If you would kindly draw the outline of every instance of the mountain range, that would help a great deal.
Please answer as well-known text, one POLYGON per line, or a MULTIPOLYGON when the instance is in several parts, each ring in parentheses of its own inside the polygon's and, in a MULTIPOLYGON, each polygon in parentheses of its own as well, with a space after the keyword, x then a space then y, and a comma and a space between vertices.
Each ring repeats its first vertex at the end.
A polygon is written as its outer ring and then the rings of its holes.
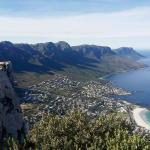
POLYGON ((141 57, 145 57, 144 56, 137 52, 131 47, 126 48, 128 47, 122 47, 114 50, 119 56, 123 56, 128 58, 137 60, 143 58, 141 57))
POLYGON ((52 74, 56 72, 67 74, 71 74, 72 76, 81 78, 98 77, 105 75, 109 73, 131 69, 135 69, 145 66, 135 61, 144 57, 132 48, 124 47, 117 49, 113 50, 109 47, 106 46, 88 45, 70 46, 67 42, 61 41, 57 43, 49 42, 45 43, 29 44, 19 43, 21 44, 14 44, 8 41, 4 41, 0 43, 0 61, 11 61, 13 64, 16 78, 19 83, 23 83, 22 86, 26 86, 30 85, 29 83, 33 84, 34 82, 47 79, 52 74))

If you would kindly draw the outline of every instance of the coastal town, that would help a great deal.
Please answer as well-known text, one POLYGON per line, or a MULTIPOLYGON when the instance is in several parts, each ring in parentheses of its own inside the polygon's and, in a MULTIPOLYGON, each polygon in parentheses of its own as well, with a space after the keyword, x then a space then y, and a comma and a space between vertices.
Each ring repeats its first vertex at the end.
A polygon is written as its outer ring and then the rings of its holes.
POLYGON ((120 88, 114 87, 108 82, 104 81, 105 80, 93 81, 89 81, 85 82, 81 81, 75 81, 69 77, 67 76, 57 74, 51 79, 29 87, 29 89, 25 94, 22 100, 22 104, 21 104, 24 114, 29 120, 29 122, 33 123, 40 119, 44 113, 49 113, 47 114, 65 115, 68 111, 78 107, 88 114, 88 115, 92 117, 99 116, 100 112, 102 114, 106 114, 106 113, 115 111, 126 112, 127 110, 127 106, 128 104, 123 101, 114 98, 121 95, 125 95, 132 94, 120 88))
MULTIPOLYGON (((84 81, 76 81, 69 77, 64 75, 56 74, 50 79, 29 87, 28 91, 26 91, 24 96, 21 100, 21 107, 23 111, 25 119, 29 124, 29 126, 40 120, 45 114, 51 114, 64 116, 67 112, 79 107, 82 111, 87 113, 91 117, 97 117, 102 114, 106 115, 111 112, 120 112, 127 116, 127 121, 135 127, 134 132, 139 133, 143 135, 147 135, 148 136, 150 132, 149 127, 142 119, 139 114, 144 111, 147 112, 148 110, 142 108, 138 108, 138 107, 132 104, 122 100, 118 100, 118 96, 122 96, 131 94, 130 92, 113 86, 111 83, 105 80, 82 82, 84 81), (144 125, 143 127, 142 129, 142 125, 144 125), (136 109, 133 108, 136 107, 136 109)), ((5 71, 4 63, 0 63, 0 70, 5 71)), ((9 63, 11 62, 6 62, 6 67, 9 63)), ((8 74, 10 79, 12 79, 10 75, 8 74)), ((8 66, 7 69, 8 71, 8 66)))
MULTIPOLYGON (((0 63, 1 79, 1 87, 7 88, 3 84, 9 85, 10 87, 1 92, 1 96, 5 96, 1 101, 1 106, 6 107, 6 115, 2 116, 4 121, 6 116, 8 116, 8 113, 14 113, 13 115, 16 119, 9 119, 7 123, 12 124, 16 132, 13 133, 13 137, 14 136, 20 137, 17 140, 22 141, 25 136, 34 125, 37 121, 44 120, 45 115, 59 115, 62 119, 64 115, 70 111, 72 111, 76 108, 80 108, 81 111, 85 113, 90 117, 88 118, 98 119, 100 115, 106 116, 111 113, 115 113, 115 115, 121 115, 127 124, 130 124, 131 129, 134 134, 138 134, 148 139, 150 133, 150 129, 148 124, 141 118, 141 113, 147 113, 148 111, 147 109, 139 108, 136 106, 125 101, 118 99, 118 96, 123 96, 131 94, 131 93, 127 91, 117 87, 112 86, 110 82, 104 80, 92 81, 77 81, 72 79, 71 77, 58 74, 54 75, 53 78, 35 85, 30 86, 28 90, 26 91, 24 96, 21 100, 21 110, 17 101, 17 97, 13 97, 14 94, 9 95, 11 93, 15 93, 11 85, 13 81, 11 77, 12 75, 10 71, 11 67, 6 66, 11 62, 5 63, 0 63), (10 103, 10 98, 4 95, 8 94, 8 96, 12 97, 13 103, 10 103), (18 131, 20 131, 21 137, 18 136, 18 131), (11 88, 11 91, 6 91, 11 88), (21 123, 17 126, 19 121, 21 123)), ((9 126, 6 126, 6 128, 10 133, 9 126)))

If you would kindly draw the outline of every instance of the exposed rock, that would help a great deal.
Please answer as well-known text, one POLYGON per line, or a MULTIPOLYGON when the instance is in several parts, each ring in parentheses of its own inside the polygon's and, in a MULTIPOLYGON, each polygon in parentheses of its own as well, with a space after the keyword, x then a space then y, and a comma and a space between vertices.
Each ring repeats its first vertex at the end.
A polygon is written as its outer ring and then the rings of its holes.
POLYGON ((124 57, 111 49, 111 48, 106 46, 88 45, 70 46, 67 42, 61 41, 57 43, 50 42, 33 44, 25 44, 21 43, 15 44, 10 42, 4 41, 6 42, 0 42, 0 61, 6 61, 10 60, 13 64, 14 72, 16 76, 15 76, 18 81, 18 86, 26 89, 27 85, 31 85, 43 80, 48 79, 52 74, 60 71, 68 75, 75 76, 79 79, 80 78, 84 78, 88 79, 90 77, 94 78, 103 76, 107 74, 125 70, 141 68, 142 65, 134 60, 131 59, 130 54, 133 56, 131 53, 126 57, 124 57), (28 82, 32 77, 32 81, 28 82))
POLYGON ((15 93, 12 83, 13 83, 13 79, 12 68, 11 62, 0 62, 0 141, 3 141, 5 137, 6 138, 10 136, 15 138, 19 140, 19 142, 22 142, 26 134, 27 130, 25 122, 23 119, 22 112, 19 103, 17 99, 18 99, 15 93))
POLYGON ((58 41, 60 42, 56 43, 56 47, 60 50, 64 51, 67 50, 71 50, 71 48, 69 44, 67 42, 63 41, 58 41))
POLYGON ((110 49, 112 48, 104 46, 89 45, 81 45, 79 46, 73 46, 72 48, 77 51, 81 54, 87 57, 94 59, 98 59, 98 60, 102 58, 100 57, 112 55, 116 54, 110 49))
POLYGON ((120 47, 122 48, 115 49, 114 52, 116 52, 117 55, 129 58, 131 59, 136 60, 144 58, 144 56, 143 56, 139 53, 135 51, 132 47, 120 47))

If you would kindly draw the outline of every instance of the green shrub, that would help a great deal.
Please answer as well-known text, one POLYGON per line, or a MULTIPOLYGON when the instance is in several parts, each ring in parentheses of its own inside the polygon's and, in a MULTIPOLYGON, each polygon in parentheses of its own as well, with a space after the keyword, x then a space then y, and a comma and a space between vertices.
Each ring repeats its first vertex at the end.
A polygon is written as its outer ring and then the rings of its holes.
POLYGON ((79 110, 76 110, 63 117, 55 116, 46 116, 39 122, 35 124, 33 128, 30 132, 28 137, 34 144, 35 142, 36 149, 49 150, 57 149, 58 150, 93 150, 97 149, 104 150, 150 150, 150 144, 149 140, 144 138, 137 134, 132 134, 132 129, 131 125, 127 123, 125 119, 118 116, 114 113, 106 116, 100 116, 100 119, 91 120, 86 114, 79 110))

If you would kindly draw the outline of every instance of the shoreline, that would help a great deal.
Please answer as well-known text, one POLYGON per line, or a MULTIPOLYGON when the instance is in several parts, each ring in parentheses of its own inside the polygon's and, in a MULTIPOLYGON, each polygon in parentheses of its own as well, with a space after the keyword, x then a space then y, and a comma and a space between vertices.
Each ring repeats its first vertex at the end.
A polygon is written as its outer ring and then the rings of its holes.
POLYGON ((100 77, 99 79, 102 80, 107 80, 108 77, 122 73, 126 73, 132 71, 141 70, 147 68, 149 66, 146 66, 142 67, 134 69, 130 69, 118 71, 111 73, 109 73, 100 77))
MULTIPOLYGON (((140 106, 136 105, 138 104, 131 103, 126 100, 125 100, 122 102, 132 105, 136 106, 135 107, 135 108, 130 110, 132 118, 137 126, 144 128, 148 130, 150 130, 150 121, 148 120, 147 113, 150 112, 150 110, 144 107, 140 106)), ((122 70, 115 72, 107 74, 99 78, 99 79, 104 80, 108 80, 109 82, 109 79, 108 78, 114 75, 120 74, 123 73, 130 72, 138 70, 142 70, 146 68, 150 67, 150 66, 147 66, 146 63, 144 67, 142 67, 134 69, 122 70)), ((132 92, 129 94, 133 94, 132 92)))
POLYGON ((133 115, 133 117, 137 125, 144 128, 148 130, 150 130, 150 121, 149 123, 146 117, 146 113, 150 111, 149 110, 145 108, 141 108, 139 107, 137 108, 136 108, 132 111, 133 115))

